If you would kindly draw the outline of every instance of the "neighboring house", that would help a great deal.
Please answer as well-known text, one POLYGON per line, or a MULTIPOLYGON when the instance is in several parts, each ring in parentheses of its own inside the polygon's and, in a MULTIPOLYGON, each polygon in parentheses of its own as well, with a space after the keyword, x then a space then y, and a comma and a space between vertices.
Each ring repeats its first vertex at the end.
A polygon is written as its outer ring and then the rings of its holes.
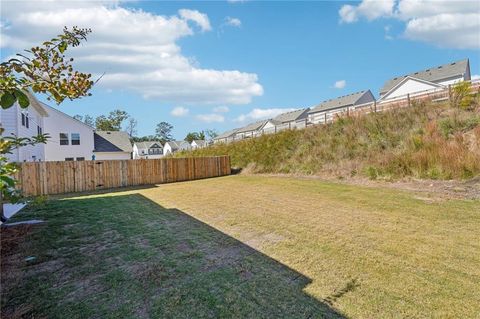
POLYGON ((238 130, 238 128, 235 129, 231 130, 230 130, 223 133, 214 138, 213 141, 214 144, 219 143, 226 143, 230 142, 234 140, 235 134, 238 130))
POLYGON ((192 149, 192 145, 187 141, 177 141, 179 146, 179 150, 181 151, 190 150, 192 149))
POLYGON ((407 75, 396 77, 387 81, 380 91, 380 101, 404 98, 408 95, 414 95, 423 93, 427 91, 443 90, 449 85, 464 81, 471 80, 469 61, 469 59, 463 60, 443 65, 412 73, 407 75))
POLYGON ((300 109, 280 114, 271 120, 276 124, 275 128, 275 132, 287 129, 301 128, 305 128, 307 123, 308 115, 309 108, 303 108, 305 109, 300 109))
POLYGON ((133 148, 130 141, 128 133, 119 131, 94 131, 94 150, 95 160, 125 160, 132 159, 132 154, 133 148))
POLYGON ((322 124, 327 123, 332 121, 335 115, 339 113, 343 113, 357 109, 363 107, 371 105, 375 100, 373 95, 370 90, 354 93, 325 101, 308 111, 308 121, 313 124, 322 124))
POLYGON ((144 141, 142 142, 135 142, 133 146, 133 158, 136 159, 152 159, 159 158, 163 156, 163 147, 160 142, 156 141, 144 141))
POLYGON ((242 139, 249 138, 257 136, 261 134, 261 130, 267 125, 267 129, 270 128, 275 125, 275 124, 270 121, 272 120, 263 120, 257 122, 246 125, 246 126, 239 129, 235 132, 234 138, 237 139, 242 139))
POLYGON ((189 150, 192 148, 191 144, 187 141, 169 141, 165 143, 163 150, 163 154, 166 155, 172 154, 176 152, 181 151, 189 150))
MULTIPOLYGON (((18 137, 26 137, 30 138, 44 132, 44 121, 48 114, 47 112, 40 102, 31 94, 27 93, 31 104, 25 109, 22 108, 16 103, 11 107, 7 109, 0 108, 0 124, 5 130, 3 134, 5 136, 10 136, 14 135, 18 137)), ((38 144, 31 146, 26 146, 13 150, 12 154, 5 154, 9 161, 17 162, 30 161, 41 161, 45 160, 45 153, 44 144, 38 144)))
POLYGON ((164 157, 166 155, 172 154, 176 152, 180 149, 180 143, 184 141, 169 141, 165 143, 163 149, 163 153, 164 157))
POLYGON ((72 161, 91 160, 94 148, 94 128, 54 108, 42 103, 42 105, 48 114, 44 119, 45 127, 44 133, 48 133, 50 137, 44 146, 45 152, 44 157, 46 161, 72 161))
POLYGON ((207 146, 207 144, 205 140, 193 140, 191 143, 191 147, 192 149, 203 148, 207 146))

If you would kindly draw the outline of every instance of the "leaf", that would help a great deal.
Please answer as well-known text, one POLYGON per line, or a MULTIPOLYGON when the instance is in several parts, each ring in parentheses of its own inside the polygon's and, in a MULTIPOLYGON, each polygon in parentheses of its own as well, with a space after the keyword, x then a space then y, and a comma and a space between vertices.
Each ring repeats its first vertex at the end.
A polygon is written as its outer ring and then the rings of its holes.
POLYGON ((20 90, 16 90, 15 93, 15 95, 18 100, 18 102, 22 109, 23 108, 27 108, 30 104, 30 102, 28 96, 20 90))
POLYGON ((64 53, 67 48, 67 44, 68 46, 67 42, 64 41, 60 43, 58 47, 58 48, 60 52, 60 53, 64 53))
POLYGON ((0 99, 0 104, 3 109, 7 109, 9 108, 15 103, 16 99, 14 95, 8 92, 4 92, 6 93, 3 93, 0 99))
POLYGON ((0 180, 6 185, 10 187, 14 187, 15 185, 15 180, 7 176, 1 175, 0 176, 0 180))

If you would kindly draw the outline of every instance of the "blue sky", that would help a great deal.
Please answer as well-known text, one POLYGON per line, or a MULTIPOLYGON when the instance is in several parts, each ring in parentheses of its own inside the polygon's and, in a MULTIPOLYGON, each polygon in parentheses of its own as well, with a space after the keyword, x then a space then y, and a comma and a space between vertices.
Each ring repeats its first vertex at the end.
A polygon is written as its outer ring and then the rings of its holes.
POLYGON ((26 2, 19 7, 10 2, 2 2, 2 60, 12 54, 54 35, 70 22, 93 30, 90 41, 69 53, 78 60, 77 68, 96 74, 107 73, 93 90, 93 96, 56 106, 70 115, 79 114, 101 115, 117 108, 122 109, 138 120, 138 136, 153 134, 156 123, 166 121, 174 125, 174 137, 182 140, 187 132, 211 128, 221 132, 291 108, 310 107, 330 98, 370 88, 376 96, 384 81, 394 76, 465 58, 470 58, 472 74, 480 74, 480 24, 479 3, 474 1, 457 2, 437 1, 388 0, 355 2, 328 1, 316 2, 157 2, 63 2, 40 5, 36 2, 26 2))

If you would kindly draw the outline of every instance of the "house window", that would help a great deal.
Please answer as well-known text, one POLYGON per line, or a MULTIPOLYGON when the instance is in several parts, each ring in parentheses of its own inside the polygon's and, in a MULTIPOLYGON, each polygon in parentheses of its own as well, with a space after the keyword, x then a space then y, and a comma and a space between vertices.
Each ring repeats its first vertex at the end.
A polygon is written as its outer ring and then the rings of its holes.
POLYGON ((22 126, 23 126, 27 125, 25 124, 26 120, 25 114, 23 113, 21 113, 21 120, 22 126))
POLYGON ((42 128, 41 127, 37 125, 37 134, 40 135, 42 134, 42 128))
POLYGON ((69 157, 65 158, 65 161, 74 161, 74 158, 72 157, 69 157))
POLYGON ((27 116, 25 116, 26 122, 26 128, 29 128, 29 117, 27 116))
POLYGON ((61 133, 59 134, 60 138, 60 145, 69 145, 68 134, 66 133, 61 133))
POLYGON ((83 157, 77 157, 76 160, 79 161, 83 161, 86 159, 83 157))
POLYGON ((80 145, 80 134, 78 133, 72 133, 71 136, 71 144, 74 145, 80 145))

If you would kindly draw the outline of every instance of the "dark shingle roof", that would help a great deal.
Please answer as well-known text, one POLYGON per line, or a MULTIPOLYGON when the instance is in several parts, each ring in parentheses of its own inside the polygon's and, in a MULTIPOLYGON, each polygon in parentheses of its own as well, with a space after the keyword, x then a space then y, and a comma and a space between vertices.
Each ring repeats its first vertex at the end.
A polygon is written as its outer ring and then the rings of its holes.
POLYGON ((435 82, 452 77, 462 75, 466 72, 469 62, 468 58, 459 61, 435 67, 405 75, 396 77, 387 81, 384 85, 380 91, 381 95, 385 94, 402 81, 405 77, 409 76, 423 80, 431 82, 435 82))
POLYGON ((306 118, 307 111, 309 110, 308 108, 300 109, 280 114, 273 119, 273 121, 281 123, 283 123, 295 121, 299 119, 306 118))
POLYGON ((126 132, 114 131, 96 131, 94 134, 94 144, 95 152, 132 152, 132 146, 128 135, 126 132))
POLYGON ((311 109, 308 113, 313 113, 330 109, 344 107, 355 104, 367 91, 361 91, 359 92, 353 93, 348 95, 342 96, 332 99, 325 101, 311 109))

